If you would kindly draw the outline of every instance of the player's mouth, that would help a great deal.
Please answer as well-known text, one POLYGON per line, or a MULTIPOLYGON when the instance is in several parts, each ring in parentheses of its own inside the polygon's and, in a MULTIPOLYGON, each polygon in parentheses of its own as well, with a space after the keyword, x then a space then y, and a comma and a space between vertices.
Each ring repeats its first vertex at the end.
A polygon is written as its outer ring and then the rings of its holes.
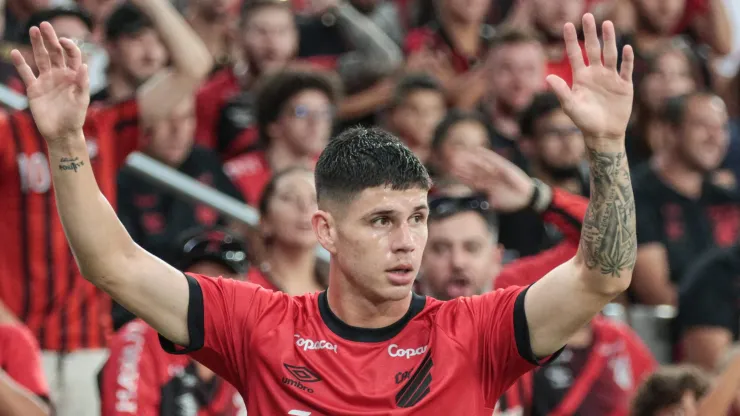
POLYGON ((397 285, 407 285, 412 284, 416 277, 416 273, 412 265, 408 264, 402 264, 386 270, 386 274, 387 274, 392 284, 397 285))

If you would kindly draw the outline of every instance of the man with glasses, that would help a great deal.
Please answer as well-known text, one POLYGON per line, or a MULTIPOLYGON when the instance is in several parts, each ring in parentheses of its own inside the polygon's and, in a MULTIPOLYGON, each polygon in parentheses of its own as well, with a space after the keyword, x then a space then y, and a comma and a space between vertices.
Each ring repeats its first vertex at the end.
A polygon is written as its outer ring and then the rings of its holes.
MULTIPOLYGON (((0 301, 35 333, 42 349, 44 367, 58 416, 84 416, 96 414, 98 407, 94 376, 105 358, 107 338, 111 329, 110 298, 102 291, 87 284, 79 271, 71 250, 65 242, 63 228, 55 211, 55 194, 51 188, 51 168, 59 168, 57 163, 49 163, 47 147, 29 110, 0 115, 0 170, 5 173, 0 184, 0 192, 3 196, 0 209, 4 217, 0 224, 0 263, 7 275, 0 284, 0 301)), ((86 156, 106 200, 116 207, 116 175, 127 154, 136 149, 140 142, 140 128, 147 128, 170 115, 177 104, 192 96, 212 65, 210 54, 197 36, 167 0, 132 0, 134 4, 152 21, 171 53, 173 68, 164 70, 144 84, 129 99, 110 105, 97 104, 87 111, 84 129, 86 156)), ((35 25, 48 18, 77 50, 80 65, 86 62, 85 48, 80 52, 79 43, 90 38, 90 19, 76 9, 52 9, 33 16, 28 24, 35 25)), ((24 57, 30 72, 36 74, 51 69, 49 60, 30 53, 24 57)), ((42 40, 29 35, 29 41, 36 49, 42 40)), ((29 102, 33 101, 33 90, 28 90, 29 102)))
MULTIPOLYGON (((110 342, 110 355, 98 377, 102 407, 102 416, 121 416, 125 415, 146 416, 188 416, 196 414, 230 416, 242 415, 246 412, 244 402, 237 390, 201 364, 186 356, 169 355, 160 347, 157 332, 141 320, 135 320, 125 325, 110 342)), ((248 267, 246 245, 239 237, 225 229, 196 227, 182 234, 170 248, 172 252, 168 254, 172 264, 187 273, 207 274, 232 279, 243 280, 248 267)))
POLYGON ((252 151, 232 159, 225 164, 226 172, 241 191, 245 200, 248 204, 256 206, 261 196, 263 188, 268 182, 273 172, 277 172, 293 166, 302 166, 313 168, 318 156, 329 141, 335 119, 334 109, 339 98, 336 82, 328 73, 308 70, 283 70, 266 78, 258 91, 256 100, 258 104, 256 117, 260 138, 258 147, 252 151))
POLYGON ((565 189, 569 192, 581 195, 588 195, 587 162, 585 158, 585 145, 582 134, 570 118, 565 114, 557 97, 551 92, 536 94, 531 104, 520 115, 519 123, 522 136, 519 140, 519 146, 529 161, 529 172, 532 176, 537 178, 551 186, 565 189))

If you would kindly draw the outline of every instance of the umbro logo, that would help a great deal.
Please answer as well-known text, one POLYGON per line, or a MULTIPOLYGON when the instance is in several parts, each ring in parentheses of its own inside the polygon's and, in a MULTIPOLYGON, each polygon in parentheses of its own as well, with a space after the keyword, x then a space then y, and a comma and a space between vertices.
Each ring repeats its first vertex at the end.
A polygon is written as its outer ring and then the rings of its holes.
POLYGON ((316 373, 306 367, 289 365, 284 363, 284 366, 292 377, 282 377, 282 383, 306 392, 311 394, 315 392, 313 389, 303 384, 304 383, 311 383, 318 382, 322 380, 316 373))
POLYGON ((429 352, 419 365, 417 369, 410 377, 407 382, 397 394, 395 398, 397 406, 403 408, 408 408, 413 406, 422 400, 425 396, 429 394, 432 377, 431 371, 433 366, 433 361, 429 352))

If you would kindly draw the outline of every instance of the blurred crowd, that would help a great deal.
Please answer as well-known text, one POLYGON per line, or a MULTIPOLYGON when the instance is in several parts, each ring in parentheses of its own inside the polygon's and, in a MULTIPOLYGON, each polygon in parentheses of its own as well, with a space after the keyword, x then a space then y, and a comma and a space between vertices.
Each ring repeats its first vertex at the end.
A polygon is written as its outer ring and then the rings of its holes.
POLYGON ((75 40, 89 66, 93 93, 85 131, 96 180, 137 244, 184 271, 248 280, 268 288, 298 295, 326 288, 326 264, 317 258, 311 215, 317 208, 312 169, 320 152, 333 135, 352 125, 378 126, 395 134, 427 165, 436 183, 430 196, 429 238, 416 290, 442 300, 474 295, 512 285, 528 285, 576 253, 589 194, 589 170, 583 137, 544 82, 551 73, 573 82, 561 34, 566 21, 579 25, 585 12, 614 21, 620 45, 631 44, 636 53, 634 112, 626 137, 637 210, 638 256, 630 291, 575 336, 557 360, 520 378, 490 411, 502 415, 740 415, 740 355, 734 346, 740 331, 740 1, 733 0, 0 0, 2 41, 0 49, 0 315, 0 415, 245 415, 245 403, 232 387, 190 358, 163 353, 156 332, 81 278, 58 219, 44 144, 29 113, 23 87, 8 55, 16 47, 34 67, 28 28, 47 20, 60 36, 75 40), (242 224, 209 204, 186 200, 126 167, 127 155, 137 151, 257 210, 258 224, 242 224), (455 176, 456 155, 471 148, 486 155, 501 194, 487 195, 455 176))

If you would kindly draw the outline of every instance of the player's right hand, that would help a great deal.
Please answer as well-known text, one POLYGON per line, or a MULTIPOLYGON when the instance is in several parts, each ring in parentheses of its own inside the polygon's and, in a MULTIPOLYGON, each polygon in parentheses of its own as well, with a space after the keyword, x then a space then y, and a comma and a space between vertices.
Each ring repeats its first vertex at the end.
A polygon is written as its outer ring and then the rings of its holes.
POLYGON ((34 74, 31 68, 18 50, 12 50, 11 55, 14 64, 26 87, 29 105, 39 130, 49 143, 63 141, 68 137, 72 137, 82 130, 90 100, 88 71, 87 65, 83 64, 81 51, 73 41, 68 39, 59 39, 49 22, 44 22, 38 27, 31 27, 30 32, 34 60, 38 69, 38 77, 34 74))

